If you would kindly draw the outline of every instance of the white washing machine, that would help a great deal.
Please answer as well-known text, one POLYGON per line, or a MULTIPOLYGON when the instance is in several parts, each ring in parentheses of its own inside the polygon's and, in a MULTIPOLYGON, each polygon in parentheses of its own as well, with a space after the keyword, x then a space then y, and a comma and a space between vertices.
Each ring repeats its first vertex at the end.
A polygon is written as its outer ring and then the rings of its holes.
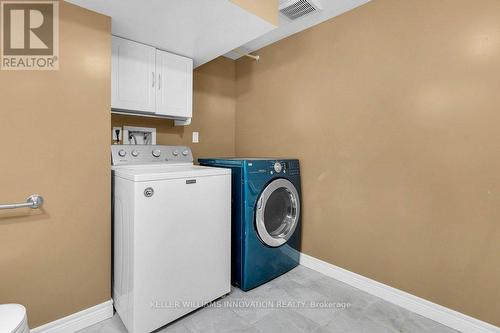
POLYGON ((144 333, 153 331, 182 316, 230 292, 231 195, 231 175, 229 169, 195 166, 191 151, 188 147, 139 145, 112 145, 114 224, 114 258, 113 297, 116 310, 130 333, 144 333))

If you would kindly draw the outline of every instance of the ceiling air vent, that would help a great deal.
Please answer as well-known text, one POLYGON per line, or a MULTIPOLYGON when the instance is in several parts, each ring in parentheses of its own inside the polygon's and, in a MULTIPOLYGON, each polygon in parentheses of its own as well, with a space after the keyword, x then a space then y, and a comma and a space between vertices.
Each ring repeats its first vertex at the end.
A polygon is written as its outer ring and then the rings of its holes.
POLYGON ((291 20, 295 20, 299 18, 322 9, 320 4, 318 0, 280 0, 280 5, 279 9, 281 14, 282 14, 291 20))

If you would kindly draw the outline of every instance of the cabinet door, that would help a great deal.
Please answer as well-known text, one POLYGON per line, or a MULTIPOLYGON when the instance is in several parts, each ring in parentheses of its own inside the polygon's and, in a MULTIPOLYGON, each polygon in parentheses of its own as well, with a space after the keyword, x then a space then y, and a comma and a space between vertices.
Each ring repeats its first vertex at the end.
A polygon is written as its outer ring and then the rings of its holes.
POLYGON ((193 63, 192 59, 172 54, 161 50, 156 50, 156 69, 158 76, 158 83, 156 97, 156 114, 166 116, 188 118, 192 118, 192 88, 193 63))
POLYGON ((155 89, 157 85, 155 71, 155 48, 142 44, 113 36, 112 43, 112 102, 111 104, 113 109, 127 110, 139 112, 155 113, 155 89))

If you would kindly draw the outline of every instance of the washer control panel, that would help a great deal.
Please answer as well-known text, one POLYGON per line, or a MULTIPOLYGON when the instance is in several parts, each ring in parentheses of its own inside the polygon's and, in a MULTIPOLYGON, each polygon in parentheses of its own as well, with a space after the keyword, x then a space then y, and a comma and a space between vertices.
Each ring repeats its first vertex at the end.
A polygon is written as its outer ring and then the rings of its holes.
POLYGON ((193 158, 191 148, 184 146, 149 145, 111 145, 112 159, 112 165, 128 165, 139 164, 162 163, 193 163, 193 158))

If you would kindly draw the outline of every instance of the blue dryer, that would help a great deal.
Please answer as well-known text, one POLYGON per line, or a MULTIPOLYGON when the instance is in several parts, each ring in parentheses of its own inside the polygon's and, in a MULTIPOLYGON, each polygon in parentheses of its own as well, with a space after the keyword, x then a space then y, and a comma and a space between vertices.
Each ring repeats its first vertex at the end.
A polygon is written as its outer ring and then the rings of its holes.
POLYGON ((228 168, 232 169, 232 283, 246 291, 265 283, 297 266, 299 262, 300 239, 301 187, 299 161, 295 159, 279 160, 274 159, 236 158, 223 159, 217 158, 204 158, 199 160, 199 164, 208 166, 228 168))

